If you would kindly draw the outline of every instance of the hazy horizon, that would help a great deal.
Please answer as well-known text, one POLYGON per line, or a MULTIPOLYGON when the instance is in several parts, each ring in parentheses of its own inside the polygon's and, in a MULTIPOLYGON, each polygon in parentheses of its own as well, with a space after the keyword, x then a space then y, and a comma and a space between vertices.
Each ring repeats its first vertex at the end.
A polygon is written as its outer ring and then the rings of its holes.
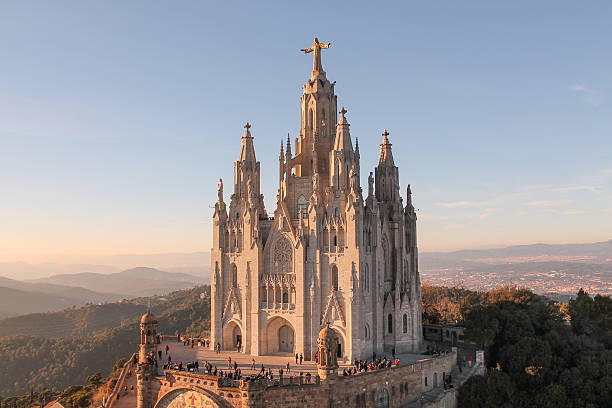
MULTIPOLYGON (((107 266, 120 269, 142 266, 158 265, 155 267, 177 267, 202 266, 201 259, 209 263, 210 250, 200 250, 202 251, 179 252, 138 253, 62 254, 29 254, 25 256, 0 256, 0 264, 15 263, 24 263, 34 265, 48 264, 69 265, 82 265, 107 266)), ((428 250, 419 248, 419 253, 450 253, 467 250, 477 250, 500 249, 518 246, 541 245, 587 245, 612 241, 612 235, 608 238, 600 241, 584 242, 527 242, 507 245, 471 247, 441 250, 428 250)))

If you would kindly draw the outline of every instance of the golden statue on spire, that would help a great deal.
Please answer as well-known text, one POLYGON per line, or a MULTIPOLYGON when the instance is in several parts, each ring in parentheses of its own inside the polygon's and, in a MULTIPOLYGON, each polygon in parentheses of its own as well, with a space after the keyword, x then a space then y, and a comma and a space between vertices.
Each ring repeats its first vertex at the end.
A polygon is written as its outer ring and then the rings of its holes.
POLYGON ((321 49, 327 49, 331 46, 331 42, 327 43, 320 43, 318 38, 314 37, 314 44, 308 48, 299 50, 306 54, 314 51, 313 60, 313 72, 324 72, 322 68, 321 61, 321 49))

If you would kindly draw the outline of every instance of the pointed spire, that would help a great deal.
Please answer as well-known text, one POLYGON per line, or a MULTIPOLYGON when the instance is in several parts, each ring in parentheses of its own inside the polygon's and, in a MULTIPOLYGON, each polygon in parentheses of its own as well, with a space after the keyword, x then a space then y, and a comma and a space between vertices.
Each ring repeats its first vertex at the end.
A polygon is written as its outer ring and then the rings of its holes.
POLYGON ((290 158, 291 154, 291 148, 290 135, 288 132, 287 137, 287 153, 289 156, 290 158))
POLYGON ((245 131, 242 138, 241 145, 241 150, 239 160, 245 162, 251 163, 255 164, 256 160, 253 142, 253 138, 250 132, 251 125, 248 122, 244 125, 245 131))
POLYGON ((283 141, 281 138, 280 145, 280 154, 279 158, 280 160, 284 160, 284 150, 283 141))
POLYGON ((412 204, 412 200, 411 195, 412 195, 411 188, 410 184, 408 184, 406 194, 407 192, 407 204, 410 205, 412 204))
POLYGON ((292 166, 291 163, 292 156, 291 147, 290 136, 288 132, 287 139, 287 145, 285 154, 286 158, 285 161, 285 166, 286 180, 288 181, 291 175, 292 166))
POLYGON ((334 146, 334 150, 338 151, 353 152, 352 143, 350 137, 349 124, 345 116, 347 110, 343 107, 339 112, 341 115, 340 121, 337 123, 336 136, 334 146))
POLYGON ((359 152, 359 148, 358 137, 356 137, 356 141, 355 152, 358 157, 360 153, 359 152))
POLYGON ((392 145, 389 141, 388 137, 389 133, 386 129, 382 134, 383 136, 383 141, 380 146, 380 150, 379 165, 386 165, 395 166, 394 163, 391 147, 392 145))

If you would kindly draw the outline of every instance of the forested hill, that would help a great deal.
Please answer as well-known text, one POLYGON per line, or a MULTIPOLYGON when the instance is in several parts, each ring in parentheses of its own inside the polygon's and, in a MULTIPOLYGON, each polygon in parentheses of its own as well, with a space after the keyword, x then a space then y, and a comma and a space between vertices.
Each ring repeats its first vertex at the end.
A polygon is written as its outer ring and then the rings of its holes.
POLYGON ((523 289, 507 287, 488 292, 468 295, 463 301, 461 313, 466 327, 465 334, 466 338, 485 346, 488 370, 485 376, 472 376, 459 390, 458 400, 459 406, 478 408, 501 407, 516 407, 551 408, 555 407, 580 408, 609 407, 612 394, 612 301, 610 297, 598 295, 593 298, 580 289, 575 299, 565 304, 556 303, 523 289))
POLYGON ((98 372, 105 376, 109 373, 114 362, 133 353, 137 348, 138 338, 138 321, 150 300, 153 313, 157 316, 161 332, 169 334, 184 332, 197 335, 209 329, 210 321, 210 286, 202 286, 191 289, 178 291, 162 297, 141 298, 128 302, 89 306, 52 313, 28 315, 0 320, 0 331, 4 336, 0 338, 0 359, 2 366, 0 373, 0 395, 16 395, 45 387, 58 390, 74 384, 79 384, 87 377, 98 372))

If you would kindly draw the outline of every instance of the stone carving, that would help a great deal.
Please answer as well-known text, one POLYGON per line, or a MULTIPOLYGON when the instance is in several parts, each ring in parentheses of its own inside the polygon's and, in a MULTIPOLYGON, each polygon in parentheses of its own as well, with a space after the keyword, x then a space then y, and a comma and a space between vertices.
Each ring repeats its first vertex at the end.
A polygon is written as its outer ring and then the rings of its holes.
POLYGON ((307 53, 314 52, 313 59, 313 72, 318 72, 322 71, 321 58, 321 49, 328 49, 332 43, 320 43, 318 38, 314 37, 314 44, 309 47, 310 48, 305 49, 301 49, 302 52, 307 53))
POLYGON ((351 168, 349 175, 350 179, 350 190, 351 192, 355 192, 357 189, 357 175, 355 170, 355 166, 353 165, 351 168))
POLYGON ((292 246, 288 239, 283 237, 278 240, 274 247, 274 256, 273 261, 275 268, 275 273, 291 273, 293 270, 292 266, 293 250, 292 246))
POLYGON ((252 200, 255 198, 255 194, 254 185, 252 179, 249 178, 247 182, 247 190, 248 198, 252 200))
POLYGON ((218 200, 219 202, 223 202, 223 182, 221 178, 219 179, 218 188, 218 200))

